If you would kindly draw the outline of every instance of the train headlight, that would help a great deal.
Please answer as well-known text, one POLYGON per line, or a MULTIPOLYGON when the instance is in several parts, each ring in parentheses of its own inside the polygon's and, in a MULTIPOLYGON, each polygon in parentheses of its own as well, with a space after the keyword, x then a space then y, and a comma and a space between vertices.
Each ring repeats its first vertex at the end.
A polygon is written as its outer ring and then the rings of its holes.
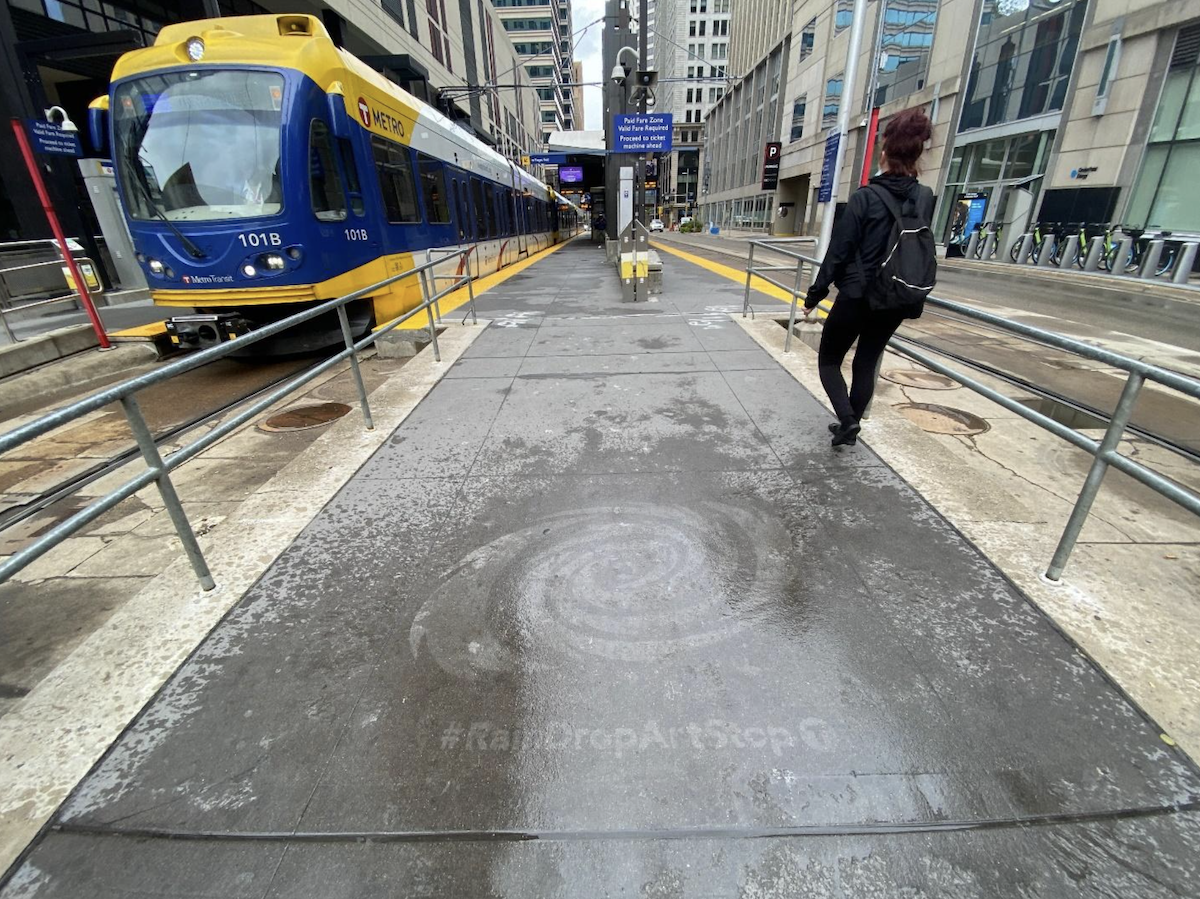
POLYGON ((198 37, 192 37, 187 40, 186 45, 186 51, 188 56, 192 61, 197 62, 203 58, 205 51, 205 45, 202 39, 198 37))
POLYGON ((266 268, 273 271, 282 271, 285 267, 285 260, 280 254, 267 254, 262 260, 266 268))
POLYGON ((153 274, 161 276, 165 270, 164 264, 160 261, 152 258, 148 263, 148 267, 153 274))
POLYGON ((246 264, 242 266, 241 272, 248 278, 254 278, 257 274, 257 270, 253 264, 246 264))

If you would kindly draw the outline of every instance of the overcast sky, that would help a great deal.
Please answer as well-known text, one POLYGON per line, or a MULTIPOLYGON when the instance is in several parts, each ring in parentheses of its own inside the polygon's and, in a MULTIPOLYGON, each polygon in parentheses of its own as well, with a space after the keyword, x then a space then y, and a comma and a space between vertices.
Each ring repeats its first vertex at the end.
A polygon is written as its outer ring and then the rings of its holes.
MULTIPOLYGON (((596 82, 602 80, 601 67, 601 45, 603 22, 589 28, 582 36, 578 37, 575 46, 575 58, 582 61, 584 82, 596 82)), ((573 29, 577 33, 589 23, 601 18, 604 14, 605 0, 572 0, 573 29)), ((602 130, 602 92, 599 86, 584 87, 584 112, 586 129, 593 130, 602 130)))

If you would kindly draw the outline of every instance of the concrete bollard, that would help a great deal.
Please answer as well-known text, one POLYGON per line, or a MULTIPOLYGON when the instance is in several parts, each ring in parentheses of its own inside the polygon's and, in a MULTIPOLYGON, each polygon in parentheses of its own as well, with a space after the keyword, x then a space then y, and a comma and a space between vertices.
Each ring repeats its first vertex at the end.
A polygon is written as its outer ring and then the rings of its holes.
POLYGON ((1190 276, 1195 263, 1198 248, 1200 248, 1200 243, 1194 242, 1187 242, 1182 245, 1180 252, 1177 256, 1172 279, 1173 283, 1186 285, 1189 281, 1190 276))
POLYGON ((1104 253, 1105 237, 1101 235, 1092 237, 1084 265, 1084 272, 1097 272, 1104 253))
POLYGON ((995 253, 997 241, 997 235, 995 231, 989 231, 986 237, 981 258, 985 261, 991 259, 995 253))
POLYGON ((1157 271, 1165 244, 1164 240, 1159 239, 1150 241, 1143 257, 1138 276, 1143 279, 1153 279, 1157 277, 1157 271))
POLYGON ((1068 268, 1075 264, 1080 253, 1080 233, 1075 233, 1067 236, 1067 244, 1062 253, 1059 263, 1059 268, 1068 268))
POLYGON ((1039 254, 1037 265, 1040 268, 1049 267, 1053 266, 1053 258, 1057 240, 1055 234, 1046 234, 1043 239, 1039 254))
POLYGON ((1127 263, 1132 252, 1134 242, 1134 238, 1130 236, 1126 236, 1119 243, 1115 256, 1115 260, 1111 270, 1112 274, 1122 275, 1126 274, 1127 263))
POLYGON ((1034 238, 1032 232, 1025 232, 1021 238, 1021 243, 1016 260, 1016 264, 1023 265, 1027 263, 1032 252, 1034 244, 1034 238))
POLYGON ((978 245, 980 237, 980 233, 977 229, 970 237, 967 245, 966 254, 966 258, 974 258, 976 249, 978 245))

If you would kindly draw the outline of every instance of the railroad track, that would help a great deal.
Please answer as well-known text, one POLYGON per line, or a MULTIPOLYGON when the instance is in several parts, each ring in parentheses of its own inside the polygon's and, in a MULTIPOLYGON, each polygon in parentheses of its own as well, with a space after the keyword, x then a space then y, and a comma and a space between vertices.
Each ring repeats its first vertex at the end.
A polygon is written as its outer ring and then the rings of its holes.
MULTIPOLYGON (((977 341, 981 334, 991 333, 1011 339, 1013 335, 1000 329, 946 312, 929 310, 919 322, 910 322, 897 334, 897 338, 917 348, 938 355, 1003 382, 1025 393, 1034 395, 1105 423, 1110 421, 1120 383, 1116 378, 1109 378, 1115 386, 1112 405, 1104 408, 1055 383, 1036 383, 1023 375, 1022 367, 1029 368, 1031 355, 999 344, 989 346, 990 362, 971 357, 946 345, 956 333, 931 333, 929 326, 932 320, 956 330, 957 335, 977 341)), ((1200 463, 1200 446, 1195 442, 1176 439, 1143 420, 1139 423, 1136 418, 1126 428, 1127 434, 1172 451, 1191 462, 1200 463)), ((1033 341, 1024 342, 1038 348, 1038 361, 1065 361, 1078 359, 1071 354, 1033 341)), ((727 250, 705 247, 703 253, 731 260, 744 268, 747 257, 727 250)), ((1200 409, 1194 401, 1179 395, 1172 404, 1192 417, 1200 415, 1200 409)), ((688 252, 697 252, 697 248, 687 245, 688 252)))
MULTIPOLYGON (((128 447, 42 491, 26 502, 13 505, 0 511, 0 533, 32 518, 138 457, 140 453, 131 437, 128 447)), ((240 392, 216 406, 160 429, 154 435, 156 443, 161 444, 188 433, 220 417, 242 404, 262 396, 317 362, 306 359, 293 366, 285 365, 284 370, 266 381, 256 383, 252 390, 240 392)), ((217 360, 179 376, 176 388, 199 373, 211 375, 207 370, 226 360, 217 360)), ((148 406, 145 411, 151 416, 156 411, 148 406)))

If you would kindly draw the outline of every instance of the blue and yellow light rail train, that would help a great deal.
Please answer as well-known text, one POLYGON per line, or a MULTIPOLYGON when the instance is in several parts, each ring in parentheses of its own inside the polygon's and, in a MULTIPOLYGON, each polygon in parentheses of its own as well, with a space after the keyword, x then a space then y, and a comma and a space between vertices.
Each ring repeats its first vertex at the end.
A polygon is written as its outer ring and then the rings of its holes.
MULTIPOLYGON (((468 248, 474 274, 492 272, 568 237, 577 226, 578 209, 541 182, 348 53, 337 48, 318 19, 307 15, 265 15, 200 21, 163 27, 153 46, 123 54, 114 68, 110 94, 92 103, 92 138, 111 147, 118 185, 139 260, 156 303, 197 310, 170 321, 172 339, 186 347, 207 346, 322 301, 359 290, 425 262, 429 249, 468 248)), ((420 285, 407 278, 351 307, 353 326, 359 333, 421 303, 420 285)), ((272 347, 275 352, 313 348, 341 339, 337 321, 318 321, 303 336, 272 347)))

